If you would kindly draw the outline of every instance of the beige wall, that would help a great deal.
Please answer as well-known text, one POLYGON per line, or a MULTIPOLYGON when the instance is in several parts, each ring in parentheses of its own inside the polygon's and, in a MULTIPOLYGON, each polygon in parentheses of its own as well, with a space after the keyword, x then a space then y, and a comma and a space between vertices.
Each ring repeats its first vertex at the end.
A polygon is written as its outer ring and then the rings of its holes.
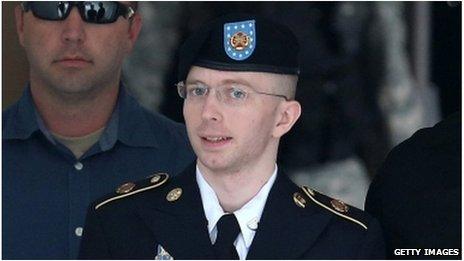
POLYGON ((7 2, 3 1, 2 4, 2 80, 2 109, 4 109, 16 101, 20 97, 28 77, 28 65, 25 53, 19 44, 16 33, 14 17, 14 9, 18 2, 7 2))

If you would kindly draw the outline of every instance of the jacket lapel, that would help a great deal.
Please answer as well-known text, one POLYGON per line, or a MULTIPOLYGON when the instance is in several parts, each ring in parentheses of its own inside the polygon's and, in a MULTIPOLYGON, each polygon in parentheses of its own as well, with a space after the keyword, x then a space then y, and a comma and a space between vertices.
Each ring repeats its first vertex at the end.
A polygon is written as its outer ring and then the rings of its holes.
MULTIPOLYGON (((164 197, 147 204, 148 200, 138 202, 138 214, 150 229, 153 234, 153 257, 147 257, 152 258, 156 256, 157 244, 161 245, 174 259, 214 259, 213 253, 207 227, 207 221, 205 217, 200 194, 195 177, 195 164, 193 164, 171 181, 164 190, 166 194, 174 188, 181 188, 183 192, 180 198, 173 202, 168 202, 164 197)), ((277 178, 269 194, 258 229, 248 253, 247 259, 298 259, 309 249, 329 222, 330 216, 308 200, 305 208, 298 207, 293 201, 293 193, 302 191, 296 185, 291 182, 285 174, 279 171, 277 178)))
POLYGON ((293 183, 289 179, 285 174, 279 171, 277 178, 271 190, 259 223, 258 229, 248 253, 247 259, 299 259, 312 245, 330 220, 330 216, 320 210, 308 200, 305 208, 298 207, 293 200, 293 193, 302 191, 293 183))
MULTIPOLYGON (((207 219, 205 217, 200 194, 195 177, 195 164, 192 164, 182 173, 171 180, 166 189, 166 194, 174 188, 182 188, 182 194, 178 200, 170 202, 164 197, 155 204, 148 205, 142 204, 138 208, 138 213, 152 231, 155 238, 153 249, 157 249, 155 244, 159 244, 175 259, 214 259, 207 227, 207 219)), ((153 257, 157 254, 155 251, 153 257)))

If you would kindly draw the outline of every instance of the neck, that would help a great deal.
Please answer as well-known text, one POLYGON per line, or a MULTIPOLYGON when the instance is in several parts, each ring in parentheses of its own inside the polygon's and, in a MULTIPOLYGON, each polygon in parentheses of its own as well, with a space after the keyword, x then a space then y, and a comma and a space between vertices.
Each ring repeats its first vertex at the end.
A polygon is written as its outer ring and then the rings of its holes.
POLYGON ((218 198, 220 204, 224 211, 231 213, 241 208, 255 196, 257 195, 260 190, 266 183, 272 175, 275 169, 275 160, 255 168, 241 169, 239 171, 231 172, 224 172, 212 171, 203 165, 202 165, 200 161, 197 162, 199 168, 205 179, 215 192, 218 198))
POLYGON ((57 94, 45 88, 35 85, 31 81, 31 93, 38 112, 41 116, 47 128, 52 132, 63 136, 72 137, 80 137, 94 132, 104 127, 107 123, 114 109, 117 100, 119 89, 118 85, 105 88, 95 92, 84 94, 57 94))

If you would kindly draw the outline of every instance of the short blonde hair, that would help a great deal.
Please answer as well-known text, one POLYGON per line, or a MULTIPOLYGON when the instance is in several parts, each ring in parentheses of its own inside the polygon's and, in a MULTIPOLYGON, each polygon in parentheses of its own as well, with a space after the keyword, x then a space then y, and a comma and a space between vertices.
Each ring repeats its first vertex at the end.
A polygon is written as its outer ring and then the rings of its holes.
POLYGON ((296 75, 282 74, 283 75, 279 75, 278 79, 279 79, 275 87, 274 91, 285 96, 290 100, 294 100, 295 99, 297 83, 298 83, 298 76, 296 75))

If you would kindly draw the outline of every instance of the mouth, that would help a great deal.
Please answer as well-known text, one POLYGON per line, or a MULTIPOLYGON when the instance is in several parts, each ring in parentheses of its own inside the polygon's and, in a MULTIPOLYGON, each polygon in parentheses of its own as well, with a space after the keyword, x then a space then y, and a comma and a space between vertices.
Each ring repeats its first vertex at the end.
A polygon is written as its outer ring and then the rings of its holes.
POLYGON ((215 148, 224 146, 228 144, 232 141, 233 138, 228 136, 201 136, 202 145, 203 143, 206 147, 215 148))
POLYGON ((55 60, 54 63, 56 63, 62 66, 67 67, 81 68, 82 67, 88 66, 93 63, 92 62, 91 60, 86 59, 82 57, 76 56, 68 56, 70 57, 65 57, 55 60))

